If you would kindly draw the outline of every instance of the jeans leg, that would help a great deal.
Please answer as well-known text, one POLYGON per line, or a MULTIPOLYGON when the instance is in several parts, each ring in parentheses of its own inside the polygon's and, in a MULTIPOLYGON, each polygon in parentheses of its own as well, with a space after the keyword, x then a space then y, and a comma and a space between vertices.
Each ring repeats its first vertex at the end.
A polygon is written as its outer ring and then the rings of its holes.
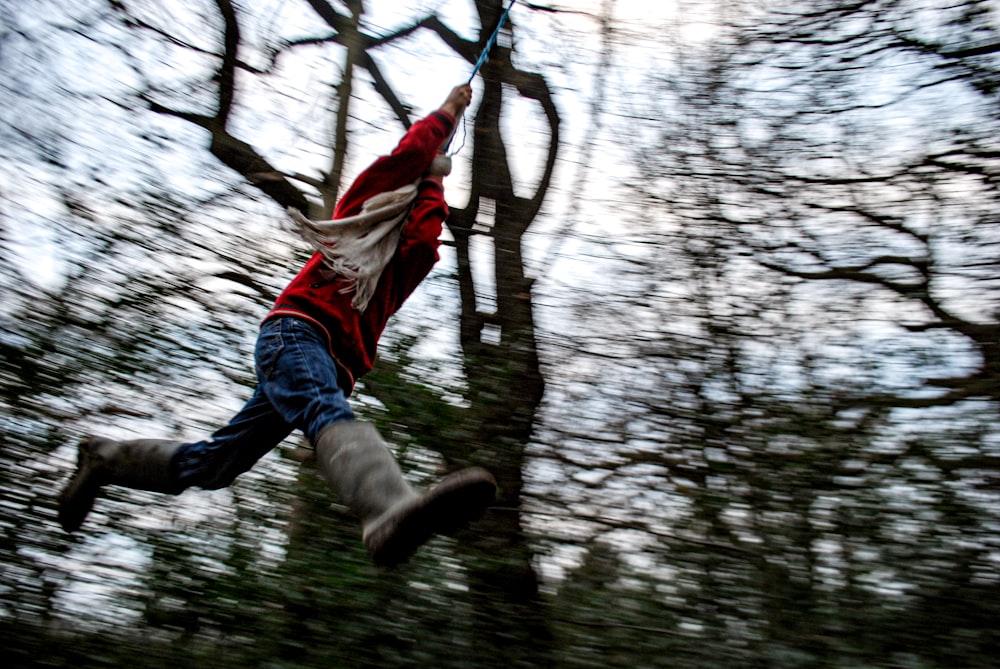
POLYGON ((240 474, 244 473, 295 429, 301 429, 312 444, 324 427, 337 422, 353 420, 354 415, 338 382, 336 366, 328 351, 325 335, 306 320, 285 317, 269 321, 262 327, 255 350, 258 384, 252 397, 230 422, 206 440, 181 446, 173 461, 175 475, 181 487, 196 486, 207 489, 225 488, 240 474))
POLYGON ((329 353, 326 336, 314 325, 302 319, 286 317, 266 322, 256 351, 259 385, 274 409, 285 422, 302 431, 312 444, 324 428, 337 422, 354 420, 354 415, 338 382, 336 365, 329 353))
POLYGON ((227 425, 214 433, 210 439, 183 445, 175 456, 172 465, 179 484, 184 488, 196 486, 206 489, 218 489, 228 486, 238 475, 247 471, 262 457, 292 432, 293 428, 280 417, 258 384, 252 397, 227 425))

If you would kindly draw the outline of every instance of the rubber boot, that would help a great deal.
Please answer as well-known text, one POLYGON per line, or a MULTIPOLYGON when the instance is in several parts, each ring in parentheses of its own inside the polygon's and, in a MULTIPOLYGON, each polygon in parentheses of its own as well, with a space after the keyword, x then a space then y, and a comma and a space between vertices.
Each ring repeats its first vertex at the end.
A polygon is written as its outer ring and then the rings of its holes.
POLYGON ((495 498, 496 484, 492 475, 480 468, 464 469, 446 476, 436 485, 424 491, 416 490, 406 482, 395 459, 372 424, 358 421, 338 422, 326 428, 317 439, 315 446, 321 473, 342 501, 361 520, 363 541, 375 565, 390 567, 405 561, 424 543, 435 534, 453 532, 478 517, 495 498))
POLYGON ((59 519, 64 531, 72 532, 79 528, 92 508, 101 487, 105 485, 120 485, 136 489, 175 494, 179 491, 170 474, 170 461, 181 444, 173 441, 147 439, 127 441, 115 441, 98 437, 86 437, 79 443, 77 471, 59 496, 59 519))

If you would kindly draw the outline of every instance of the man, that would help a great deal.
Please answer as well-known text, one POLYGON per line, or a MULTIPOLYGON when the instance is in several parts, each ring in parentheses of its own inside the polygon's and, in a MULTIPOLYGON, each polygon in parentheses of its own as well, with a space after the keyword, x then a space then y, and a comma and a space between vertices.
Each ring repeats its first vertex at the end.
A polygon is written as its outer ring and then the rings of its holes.
POLYGON ((251 399, 229 423, 205 441, 184 444, 161 440, 114 441, 92 436, 80 442, 77 471, 60 496, 59 520, 66 531, 79 529, 104 484, 176 494, 191 486, 211 489, 226 487, 295 429, 300 429, 314 447, 323 476, 346 505, 361 519, 363 541, 376 565, 391 566, 405 560, 434 533, 454 530, 480 514, 495 497, 495 480, 486 470, 471 468, 452 473, 426 492, 415 490, 404 479, 396 461, 371 424, 356 420, 347 400, 356 380, 372 368, 378 341, 386 323, 429 272, 438 258, 439 235, 448 212, 441 178, 450 171, 450 161, 442 151, 473 94, 469 84, 455 87, 439 110, 413 125, 390 155, 380 157, 359 176, 337 204, 332 222, 323 225, 297 217, 318 249, 277 300, 262 325, 255 352, 258 383, 251 399))

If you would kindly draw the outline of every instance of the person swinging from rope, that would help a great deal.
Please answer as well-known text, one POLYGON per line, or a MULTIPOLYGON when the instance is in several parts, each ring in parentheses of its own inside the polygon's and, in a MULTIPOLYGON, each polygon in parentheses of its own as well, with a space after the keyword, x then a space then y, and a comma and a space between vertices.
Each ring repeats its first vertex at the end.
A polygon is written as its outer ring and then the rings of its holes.
POLYGON ((439 109, 412 125, 390 155, 380 157, 361 173, 337 204, 332 221, 319 223, 290 212, 317 250, 282 293, 262 323, 255 350, 257 385, 251 398, 235 417, 207 440, 190 443, 150 439, 118 441, 89 436, 80 442, 76 471, 59 497, 59 520, 67 533, 79 529, 104 485, 116 485, 177 495, 188 487, 225 488, 297 428, 302 431, 315 450, 321 473, 343 503, 360 519, 363 541, 375 565, 390 566, 403 562, 432 535, 457 529, 480 515, 496 496, 494 477, 481 468, 467 468, 448 475, 428 490, 417 490, 406 482, 396 461, 373 425, 356 419, 347 400, 357 379, 372 369, 379 337, 388 321, 431 270, 438 258, 439 237, 447 213, 442 180, 450 171, 450 158, 443 153, 457 122, 472 99, 470 84, 456 86, 439 109))

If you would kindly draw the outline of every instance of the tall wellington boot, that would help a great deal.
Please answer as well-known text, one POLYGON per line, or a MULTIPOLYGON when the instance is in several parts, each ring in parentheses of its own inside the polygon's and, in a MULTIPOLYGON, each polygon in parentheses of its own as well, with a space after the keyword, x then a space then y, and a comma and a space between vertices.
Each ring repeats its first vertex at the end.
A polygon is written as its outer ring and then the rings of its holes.
POLYGON ((59 519, 64 531, 72 532, 79 528, 92 508, 102 485, 119 485, 137 489, 175 494, 179 491, 170 474, 170 461, 181 444, 173 441, 146 439, 126 441, 115 441, 98 437, 86 437, 79 443, 77 470, 59 496, 59 519))
POLYGON ((317 439, 315 446, 321 473, 342 501, 361 520, 363 541, 374 563, 380 566, 393 566, 405 561, 424 543, 435 534, 453 532, 478 517, 495 498, 496 486, 494 478, 484 469, 473 467, 447 475, 434 486, 426 490, 415 489, 406 482, 395 459, 372 424, 358 421, 338 422, 326 428, 317 439))

